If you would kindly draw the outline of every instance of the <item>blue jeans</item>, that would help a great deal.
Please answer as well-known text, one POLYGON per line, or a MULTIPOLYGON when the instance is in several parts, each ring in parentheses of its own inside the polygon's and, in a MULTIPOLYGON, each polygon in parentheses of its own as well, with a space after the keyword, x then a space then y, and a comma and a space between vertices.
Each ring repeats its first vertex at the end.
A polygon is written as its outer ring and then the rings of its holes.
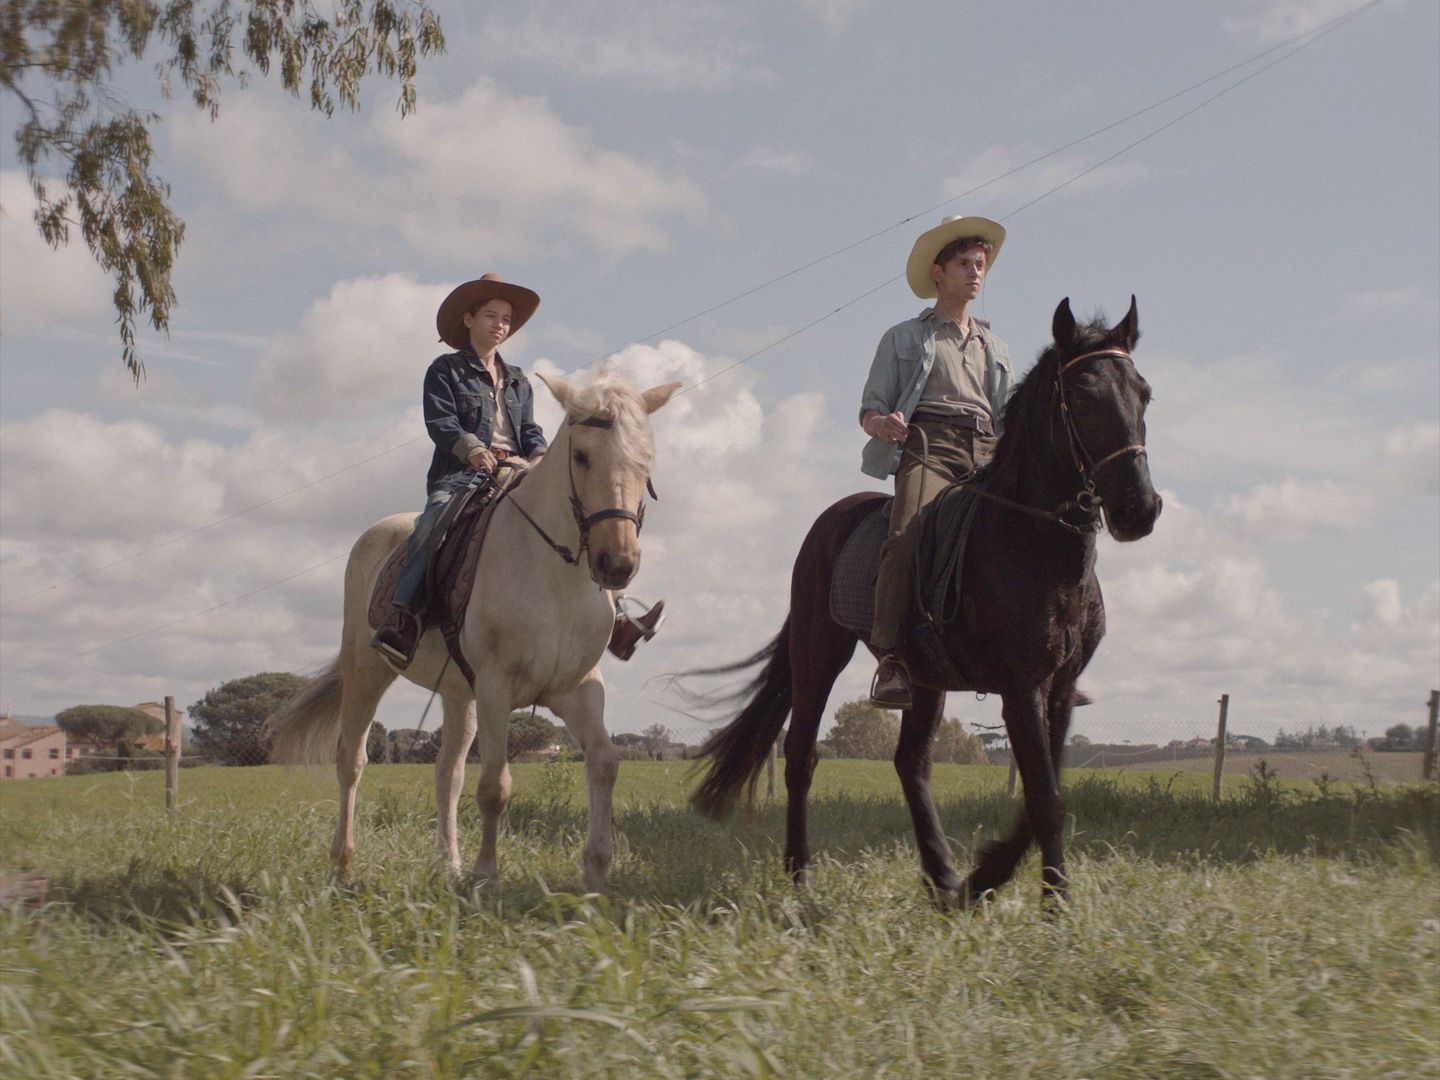
POLYGON ((425 603, 424 588, 428 567, 433 551, 432 541, 434 530, 444 508, 456 492, 468 487, 490 482, 490 473, 465 471, 443 479, 438 487, 427 498, 426 504, 407 542, 405 566, 397 583, 393 599, 394 606, 418 614, 417 609, 425 603))

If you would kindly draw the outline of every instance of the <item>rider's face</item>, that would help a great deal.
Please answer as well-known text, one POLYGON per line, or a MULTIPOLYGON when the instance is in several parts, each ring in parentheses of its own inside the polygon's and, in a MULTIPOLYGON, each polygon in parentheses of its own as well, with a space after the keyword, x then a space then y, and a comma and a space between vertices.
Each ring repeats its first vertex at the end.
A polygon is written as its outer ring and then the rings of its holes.
POLYGON ((987 262, 985 251, 979 247, 973 247, 959 253, 943 264, 936 264, 931 269, 938 296, 953 301, 972 301, 979 295, 986 274, 987 262))
POLYGON ((464 321, 476 351, 483 354, 493 352, 509 333, 513 311, 511 303, 501 299, 490 299, 473 312, 467 314, 464 321))

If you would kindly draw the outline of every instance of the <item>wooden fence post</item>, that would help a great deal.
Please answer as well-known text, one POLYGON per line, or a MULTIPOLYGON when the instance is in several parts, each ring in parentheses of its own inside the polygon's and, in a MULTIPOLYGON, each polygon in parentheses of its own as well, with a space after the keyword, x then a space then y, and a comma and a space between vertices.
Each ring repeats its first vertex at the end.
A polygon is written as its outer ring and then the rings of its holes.
POLYGON ((178 796, 179 762, 181 752, 182 734, 179 716, 175 709, 173 696, 165 696, 164 703, 166 728, 165 733, 165 788, 166 810, 173 815, 178 813, 178 796))
POLYGON ((1213 800, 1218 803, 1221 799, 1222 778, 1225 754, 1228 705, 1229 696, 1227 692, 1219 700, 1219 714, 1216 744, 1213 786, 1213 800))
POLYGON ((1422 779, 1427 781, 1434 778, 1437 761, 1437 717, 1440 717, 1440 690, 1432 690, 1429 695, 1428 708, 1428 730, 1425 753, 1422 768, 1422 779))

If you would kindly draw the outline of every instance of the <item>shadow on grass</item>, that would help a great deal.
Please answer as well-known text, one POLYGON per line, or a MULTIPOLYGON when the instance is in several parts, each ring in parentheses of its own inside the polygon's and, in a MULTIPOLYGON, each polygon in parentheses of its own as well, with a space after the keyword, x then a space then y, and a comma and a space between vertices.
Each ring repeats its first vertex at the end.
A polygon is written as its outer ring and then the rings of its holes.
MULTIPOLYGON (((1410 844, 1440 862, 1440 785, 1306 792, 1260 777, 1220 804, 1194 792, 1175 792, 1158 780, 1142 788, 1102 778, 1082 778, 1067 788, 1067 851, 1102 855, 1116 850, 1160 862, 1190 862, 1197 857, 1239 864, 1269 853, 1367 860, 1395 841, 1410 844)), ((769 875, 778 876, 785 829, 784 798, 760 804, 752 815, 738 814, 723 826, 699 817, 686 803, 650 804, 616 810, 615 827, 620 855, 610 879, 613 893, 683 905, 711 897, 718 882, 755 876, 753 863, 763 863, 769 875)), ((809 800, 809 836, 813 858, 846 861, 861 852, 902 845, 914 849, 910 814, 898 798, 831 794, 809 800)), ((1021 809, 1020 801, 1001 791, 952 796, 937 803, 963 873, 978 846, 1008 832, 1021 809)), ((528 800, 518 794, 507 813, 507 829, 573 838, 576 862, 586 823, 584 808, 558 800, 528 800)))
MULTIPOLYGON (((1440 862, 1440 785, 1306 792, 1260 777, 1220 804, 1192 791, 1176 792, 1158 780, 1143 788, 1103 778, 1082 778, 1067 788, 1067 852, 1103 855, 1115 851, 1164 863, 1204 859, 1242 863, 1268 853, 1366 860, 1399 841, 1440 862)), ((581 893, 579 863, 587 825, 585 807, 564 788, 515 796, 501 824, 501 889, 481 894, 427 862, 434 836, 434 805, 407 792, 377 791, 361 803, 356 851, 363 864, 357 884, 340 892, 352 897, 396 892, 541 917, 556 905, 554 895, 581 893)), ((125 866, 90 874, 61 874, 52 880, 50 899, 95 922, 192 925, 267 902, 281 876, 306 892, 328 882, 328 815, 319 815, 279 842, 259 824, 253 837, 236 821, 225 851, 152 850, 133 856, 125 866)), ((783 797, 720 825, 705 819, 680 800, 622 803, 615 812, 616 858, 609 881, 612 899, 692 906, 739 893, 789 888, 780 867, 785 825, 783 797)), ((810 799, 808 827, 813 858, 843 863, 875 850, 910 849, 917 883, 920 874, 909 814, 898 796, 829 794, 810 799)), ((943 797, 938 808, 963 874, 978 846, 1008 831, 1021 805, 1000 790, 943 797)), ((463 800, 460 815, 462 856, 472 858, 480 835, 473 800, 463 800)))

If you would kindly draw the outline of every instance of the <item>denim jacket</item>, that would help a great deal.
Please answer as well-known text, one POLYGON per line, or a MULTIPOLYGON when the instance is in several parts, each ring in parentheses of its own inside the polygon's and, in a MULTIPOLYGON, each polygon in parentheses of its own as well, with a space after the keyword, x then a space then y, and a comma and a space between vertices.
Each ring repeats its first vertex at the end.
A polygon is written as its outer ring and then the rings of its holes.
MULTIPOLYGON (((447 477, 471 471, 465 457, 477 446, 489 446, 495 424, 495 405, 491 390, 493 384, 481 361, 471 348, 439 356, 428 368, 423 385, 423 412, 427 431, 436 448, 427 477, 427 493, 433 493, 447 477)), ((530 458, 546 449, 547 442, 533 415, 533 389, 521 369, 508 365, 497 355, 503 386, 502 398, 523 457, 530 458)))
MULTIPOLYGON (((909 421, 919 401, 935 360, 935 336, 939 323, 932 307, 888 330, 879 343, 862 395, 860 418, 872 410, 883 415, 898 411, 909 421)), ((991 332, 987 323, 971 317, 986 351, 986 388, 998 436, 1003 419, 1003 411, 1010 385, 1011 359, 1008 345, 991 332)), ((862 472, 882 480, 897 471, 902 455, 902 447, 871 437, 862 450, 862 472)))

